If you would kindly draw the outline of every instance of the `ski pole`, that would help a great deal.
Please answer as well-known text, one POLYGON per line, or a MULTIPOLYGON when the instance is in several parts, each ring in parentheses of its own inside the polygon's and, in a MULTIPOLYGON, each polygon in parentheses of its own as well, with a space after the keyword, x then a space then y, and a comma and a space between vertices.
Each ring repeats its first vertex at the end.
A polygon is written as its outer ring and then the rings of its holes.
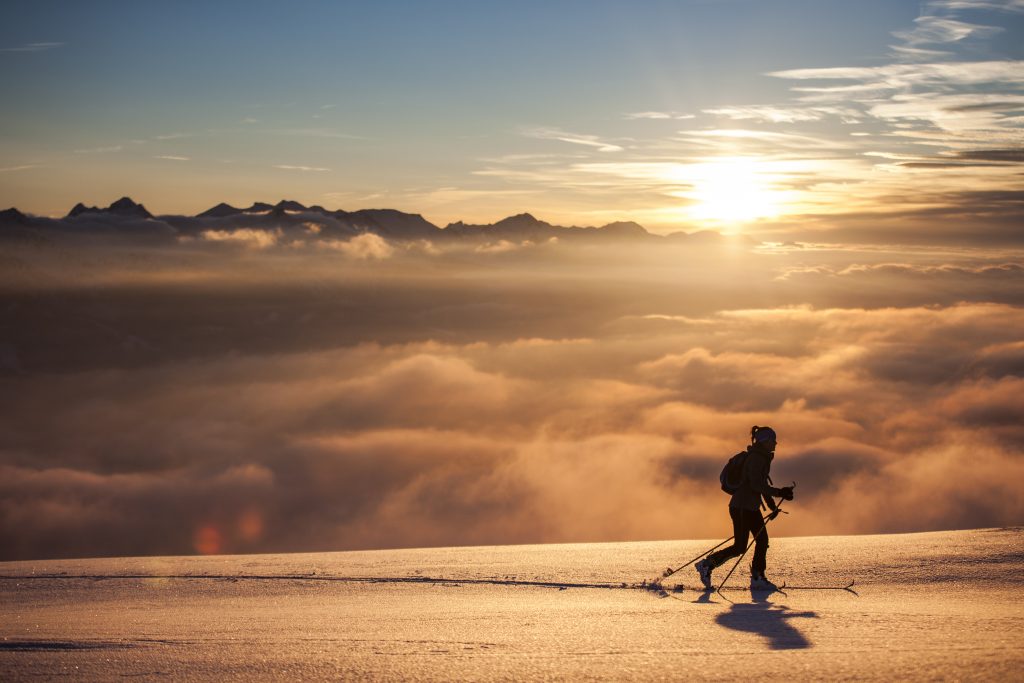
MULTIPOLYGON (((721 542, 717 545, 705 551, 679 567, 675 569, 669 568, 664 572, 662 578, 667 578, 716 550, 735 538, 731 535, 729 538, 721 542)), ((767 520, 767 516, 764 516, 763 522, 767 520)), ((784 512, 786 514, 785 512, 780 509, 780 512, 784 512)))
POLYGON ((669 568, 664 572, 662 578, 667 578, 721 547, 730 541, 735 537, 731 536, 729 538, 721 542, 717 545, 705 551, 679 567, 675 569, 669 568))
MULTIPOLYGON (((721 590, 748 551, 754 544, 760 535, 766 530, 767 524, 774 519, 770 513, 763 521, 762 527, 761 527, 747 546, 716 590, 716 592, 721 596, 721 590)), ((778 512, 782 512, 780 504, 777 508, 778 512)))

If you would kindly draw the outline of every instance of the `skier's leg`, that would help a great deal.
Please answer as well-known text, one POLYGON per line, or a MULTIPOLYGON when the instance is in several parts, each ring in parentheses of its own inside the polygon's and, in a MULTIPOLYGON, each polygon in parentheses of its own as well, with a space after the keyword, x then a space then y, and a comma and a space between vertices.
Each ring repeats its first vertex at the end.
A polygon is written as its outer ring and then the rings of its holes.
MULTIPOLYGON (((749 529, 742 510, 730 506, 729 511, 733 523, 734 539, 734 544, 709 555, 706 561, 708 566, 712 569, 719 566, 731 558, 739 556, 745 551, 748 541, 749 533, 749 529)), ((759 514, 757 519, 761 520, 759 514)))
POLYGON ((759 512, 751 511, 744 511, 747 524, 753 534, 755 534, 755 544, 754 553, 752 558, 751 571, 752 575, 759 577, 764 576, 766 567, 766 557, 769 545, 769 537, 767 528, 763 521, 759 512))

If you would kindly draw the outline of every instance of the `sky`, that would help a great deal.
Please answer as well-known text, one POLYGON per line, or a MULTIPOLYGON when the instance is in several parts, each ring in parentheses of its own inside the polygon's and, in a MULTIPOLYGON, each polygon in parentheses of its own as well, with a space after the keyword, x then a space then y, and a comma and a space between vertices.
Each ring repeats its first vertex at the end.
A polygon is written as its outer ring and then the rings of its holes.
POLYGON ((456 220, 486 224, 523 210, 562 225, 597 225, 632 219, 657 232, 713 229, 775 238, 820 236, 848 238, 845 232, 868 229, 907 236, 938 229, 964 236, 964 217, 972 219, 971 233, 1007 242, 1020 220, 1024 7, 1018 0, 970 0, 841 2, 713 0, 670 2, 443 2, 241 2, 160 4, 128 2, 6 2, 0 10, 0 204, 42 215, 62 216, 77 202, 105 205, 126 194, 158 213, 196 214, 223 200, 239 206, 285 198, 347 210, 387 207, 419 213, 441 226, 456 220))
POLYGON ((751 425, 771 425, 780 437, 773 479, 798 486, 778 535, 855 534, 1024 525, 1024 267, 1021 156, 1024 3, 1016 2, 722 2, 397 3, 4 3, 0 9, 0 208, 0 230, 0 559, 319 551, 379 548, 727 537, 732 527, 716 477, 727 459, 748 444, 751 425), (572 233, 526 217, 491 228, 440 230, 398 214, 338 214, 297 207, 192 217, 221 201, 242 207, 285 198, 333 209, 391 208, 421 214, 440 228, 452 221, 487 224, 522 211, 559 226, 635 221, 646 227, 572 233), (127 206, 64 217, 76 202, 105 207, 127 194, 157 216, 127 206))

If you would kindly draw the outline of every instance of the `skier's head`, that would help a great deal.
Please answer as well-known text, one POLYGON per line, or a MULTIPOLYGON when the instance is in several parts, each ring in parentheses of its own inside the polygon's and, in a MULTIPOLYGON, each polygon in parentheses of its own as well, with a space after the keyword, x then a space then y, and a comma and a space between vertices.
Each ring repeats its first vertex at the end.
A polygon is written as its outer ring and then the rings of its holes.
POLYGON ((774 453, 777 442, 777 437, 775 432, 771 427, 765 426, 755 426, 751 427, 751 440, 752 444, 764 449, 770 453, 774 453))

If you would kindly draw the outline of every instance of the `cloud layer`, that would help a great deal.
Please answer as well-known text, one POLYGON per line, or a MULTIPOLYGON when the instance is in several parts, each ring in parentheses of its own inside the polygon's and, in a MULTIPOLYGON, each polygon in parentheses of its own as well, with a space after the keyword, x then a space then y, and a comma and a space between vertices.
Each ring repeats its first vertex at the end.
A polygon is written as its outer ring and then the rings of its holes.
POLYGON ((215 251, 81 251, 46 260, 36 246, 20 255, 22 279, 5 284, 2 301, 0 460, 0 544, 4 558, 316 550, 408 546, 726 536, 728 519, 715 476, 726 458, 744 446, 750 424, 772 424, 781 434, 774 479, 798 482, 797 499, 778 533, 850 533, 1000 525, 1022 521, 1024 354, 1019 261, 1006 252, 837 252, 797 246, 750 250, 718 244, 704 248, 553 247, 526 253, 409 251, 371 234, 341 249, 295 255, 283 245, 215 251))

